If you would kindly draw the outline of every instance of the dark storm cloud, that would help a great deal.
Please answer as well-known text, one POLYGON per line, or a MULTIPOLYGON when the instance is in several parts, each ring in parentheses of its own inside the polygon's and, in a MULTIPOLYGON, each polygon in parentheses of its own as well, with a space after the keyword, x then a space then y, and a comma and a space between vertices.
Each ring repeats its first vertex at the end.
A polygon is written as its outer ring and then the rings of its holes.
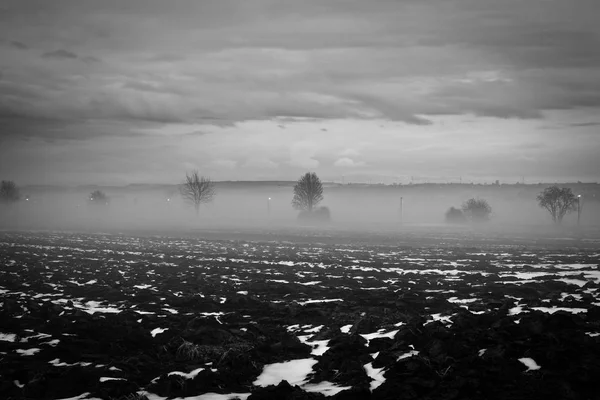
MULTIPOLYGON (((427 125, 426 115, 471 113, 475 115, 524 118, 540 118, 542 110, 596 105, 597 89, 575 94, 576 88, 567 88, 568 78, 562 82, 547 82, 532 95, 521 89, 533 82, 518 76, 521 70, 533 69, 590 68, 600 65, 598 30, 585 18, 594 8, 593 1, 579 0, 569 9, 556 0, 533 0, 526 4, 510 0, 499 2, 467 0, 418 2, 381 1, 367 4, 357 0, 334 1, 330 3, 254 0, 251 5, 225 0, 218 3, 183 2, 176 9, 154 1, 86 3, 60 1, 52 8, 41 2, 32 2, 27 6, 10 1, 8 11, 13 17, 5 21, 21 24, 24 37, 30 31, 44 34, 54 41, 73 44, 77 51, 61 49, 45 53, 43 57, 59 59, 82 59, 89 64, 99 64, 101 58, 118 58, 121 71, 101 70, 94 80, 116 72, 123 77, 121 88, 158 93, 173 93, 193 101, 202 98, 201 108, 227 119, 267 119, 275 117, 354 118, 377 115, 387 119, 427 125), (360 92, 363 88, 351 89, 367 100, 348 101, 338 88, 342 85, 382 85, 386 80, 409 79, 422 75, 437 78, 438 85, 427 93, 386 93, 360 92), (519 79, 512 89, 503 94, 492 88, 491 99, 487 97, 488 82, 452 82, 454 76, 481 69, 505 71, 507 79, 519 79), (319 95, 342 97, 338 104, 325 104, 300 97, 281 104, 275 96, 255 94, 259 90, 285 90, 292 96, 306 88, 319 95), (127 76, 142 70, 157 68, 170 63, 174 69, 153 80, 137 80, 127 76), (188 81, 177 81, 165 76, 187 69, 188 81), (563 94, 543 92, 560 83, 563 94), (99 55, 81 57, 78 50, 99 55), (152 35, 153 41, 147 41, 150 31, 164 33, 152 35), (239 101, 250 94, 251 101, 239 101), (28 12, 33 8, 39 9, 35 15, 28 12)), ((191 121, 184 111, 158 111, 165 105, 159 100, 145 98, 140 105, 111 105, 113 100, 93 99, 93 104, 105 118, 112 114, 166 123, 191 121), (112 106, 113 112, 102 111, 112 106)), ((110 93, 118 100, 119 93, 110 93)))

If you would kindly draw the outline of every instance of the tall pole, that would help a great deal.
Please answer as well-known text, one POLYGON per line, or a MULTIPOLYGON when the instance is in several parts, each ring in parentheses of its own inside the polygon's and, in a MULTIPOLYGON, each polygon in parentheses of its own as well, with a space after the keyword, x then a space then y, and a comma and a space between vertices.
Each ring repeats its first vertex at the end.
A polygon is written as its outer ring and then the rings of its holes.
POLYGON ((400 224, 403 224, 403 197, 400 197, 400 215, 399 213, 400 220, 400 224))
POLYGON ((577 223, 578 227, 580 225, 581 207, 581 195, 578 195, 578 212, 577 223))
POLYGON ((267 200, 267 208, 268 216, 270 216, 270 203, 271 199, 270 196, 267 200))

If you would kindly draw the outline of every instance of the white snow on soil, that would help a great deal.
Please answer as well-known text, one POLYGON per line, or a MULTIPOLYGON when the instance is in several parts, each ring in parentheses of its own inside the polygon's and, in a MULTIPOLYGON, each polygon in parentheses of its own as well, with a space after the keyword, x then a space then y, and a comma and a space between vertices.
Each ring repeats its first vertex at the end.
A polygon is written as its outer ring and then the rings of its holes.
POLYGON ((452 315, 448 316, 442 316, 441 313, 436 313, 429 316, 432 318, 432 321, 427 321, 425 324, 425 325, 432 322, 436 321, 440 321, 445 324, 452 324, 452 320, 451 319, 452 315))
POLYGON ((344 390, 351 389, 351 386, 344 387, 338 386, 334 383, 327 381, 316 383, 308 383, 303 385, 302 389, 308 392, 320 393, 327 397, 336 395, 338 393, 344 390))
POLYGON ((588 309, 581 308, 577 308, 557 307, 554 306, 550 308, 548 307, 532 307, 532 309, 552 314, 555 312, 560 311, 565 311, 570 312, 574 314, 581 313, 586 313, 588 309))
POLYGON ((553 266, 556 267, 554 268, 567 270, 570 269, 592 269, 598 266, 598 264, 558 264, 553 266))
POLYGON ((370 388, 371 392, 385 382, 384 372, 384 368, 373 368, 372 363, 364 364, 365 373, 373 380, 370 383, 370 388))
POLYGON ((523 310, 523 306, 519 305, 518 305, 514 307, 510 309, 509 310, 508 315, 510 316, 517 315, 524 312, 529 312, 529 310, 523 310))
POLYGON ((476 301, 480 299, 474 298, 460 299, 456 297, 452 297, 447 299, 448 302, 462 304, 471 303, 476 301))
POLYGON ((74 363, 70 364, 65 362, 61 362, 60 359, 56 358, 56 359, 50 361, 47 363, 51 364, 56 367, 63 367, 79 365, 84 366, 84 367, 92 365, 92 363, 88 362, 82 362, 74 363))
POLYGON ((419 354, 419 351, 413 350, 410 351, 398 357, 397 361, 411 357, 419 354))
POLYGON ((265 387, 271 385, 278 385, 281 381, 286 380, 291 385, 301 385, 305 383, 308 374, 312 373, 312 368, 318 361, 312 358, 308 358, 306 359, 298 359, 280 363, 265 365, 261 374, 253 383, 256 386, 265 387))
POLYGON ((106 377, 100 377, 100 379, 99 379, 101 383, 104 382, 116 380, 127 380, 124 378, 106 377))
POLYGON ((340 327, 340 331, 343 333, 349 333, 350 330, 353 325, 349 324, 350 325, 347 325, 340 327))
POLYGON ((518 360, 526 366, 528 367, 527 371, 526 372, 534 370, 538 370, 541 368, 533 359, 529 358, 519 358, 518 360))
POLYGON ((32 348, 30 349, 25 350, 21 349, 17 349, 16 352, 24 356, 32 356, 42 350, 38 348, 32 348))
POLYGON ((85 305, 80 304, 73 301, 75 307, 79 308, 89 314, 100 313, 119 313, 123 310, 112 307, 108 307, 102 306, 100 302, 94 301, 89 301, 85 303, 85 305))
POLYGON ((143 284, 139 285, 135 285, 132 287, 139 289, 147 289, 152 287, 152 285, 146 284, 143 284))
POLYGON ((200 368, 194 369, 194 370, 188 373, 186 373, 178 371, 174 371, 169 373, 168 376, 172 376, 175 375, 180 376, 186 379, 192 379, 198 375, 198 374, 206 368, 200 368))
POLYGON ((320 300, 309 300, 301 302, 298 302, 298 304, 303 305, 315 303, 328 302, 334 302, 339 301, 343 302, 343 299, 324 299, 320 300))
POLYGON ((589 282, 583 280, 577 279, 562 278, 560 279, 556 279, 556 281, 561 281, 565 283, 570 284, 576 285, 580 287, 582 287, 589 282))
POLYGON ((368 347, 370 342, 370 340, 377 338, 388 338, 393 339, 398 330, 394 330, 389 332, 385 332, 384 328, 377 331, 378 332, 367 334, 361 334, 361 336, 367 340, 367 342, 366 346, 368 347))
POLYGON ((328 346, 329 340, 323 340, 309 341, 308 339, 312 335, 306 335, 302 336, 298 336, 299 340, 303 343, 308 345, 313 348, 311 355, 319 356, 324 354, 329 348, 328 346))
POLYGON ((150 332, 152 336, 153 337, 154 337, 158 334, 160 334, 168 330, 170 328, 155 328, 150 332))
POLYGON ((11 334, 0 333, 0 341, 14 342, 16 338, 16 335, 11 333, 11 334))
POLYGON ((308 329, 303 332, 307 333, 315 333, 320 331, 324 326, 325 325, 320 325, 313 328, 308 329))

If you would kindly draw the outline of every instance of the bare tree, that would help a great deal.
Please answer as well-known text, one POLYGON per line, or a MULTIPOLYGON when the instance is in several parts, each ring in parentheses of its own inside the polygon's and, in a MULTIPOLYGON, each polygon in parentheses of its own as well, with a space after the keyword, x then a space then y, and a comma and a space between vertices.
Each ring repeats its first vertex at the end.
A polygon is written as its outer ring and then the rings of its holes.
POLYGON ((316 207, 323 199, 323 187, 321 182, 316 173, 312 173, 308 172, 299 179, 294 187, 294 196, 292 202, 293 207, 298 210, 312 212, 314 207, 316 207))
POLYGON ((18 202, 21 197, 19 189, 16 184, 12 181, 2 181, 0 185, 0 203, 8 204, 18 202))
POLYGON ((554 222, 560 224, 566 214, 576 210, 578 200, 570 188, 561 188, 556 185, 544 189, 537 197, 537 200, 540 207, 545 208, 551 215, 554 222))
POLYGON ((203 176, 199 176, 199 171, 195 170, 189 173, 186 173, 186 180, 179 188, 181 195, 185 201, 193 205, 197 215, 199 212, 199 208, 201 204, 208 203, 212 201, 216 193, 214 184, 210 179, 203 176))

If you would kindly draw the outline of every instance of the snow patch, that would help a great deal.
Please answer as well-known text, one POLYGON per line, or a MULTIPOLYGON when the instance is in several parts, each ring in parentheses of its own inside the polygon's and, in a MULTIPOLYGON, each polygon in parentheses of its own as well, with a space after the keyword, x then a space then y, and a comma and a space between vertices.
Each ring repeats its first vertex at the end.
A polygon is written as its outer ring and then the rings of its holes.
POLYGON ((104 382, 116 380, 127 380, 124 378, 106 377, 100 377, 99 381, 102 383, 104 382))
POLYGON ((23 356, 32 356, 42 350, 38 348, 32 348, 30 349, 25 349, 27 350, 22 349, 18 349, 15 351, 23 356))
POLYGON ((367 375, 373 380, 370 383, 370 390, 371 392, 385 382, 384 372, 384 368, 373 368, 372 363, 368 363, 363 366, 367 375))
POLYGON ((150 332, 152 336, 152 337, 156 337, 156 335, 160 334, 168 330, 170 328, 155 328, 150 332))
POLYGON ((16 336, 15 334, 9 333, 11 334, 0 333, 0 341, 15 342, 16 336))
POLYGON ((526 372, 535 370, 539 370, 541 367, 531 358, 519 358, 518 360, 526 366, 529 368, 526 371, 526 372))
POLYGON ((194 369, 194 370, 188 373, 186 373, 178 371, 174 371, 169 373, 168 376, 172 376, 175 375, 180 376, 186 379, 192 379, 198 375, 198 374, 206 368, 200 368, 194 369))
POLYGON ((271 385, 278 385, 281 381, 286 380, 292 386, 305 384, 306 382, 307 375, 312 372, 312 368, 318 361, 312 358, 306 359, 298 359, 280 363, 265 365, 261 374, 253 383, 256 386, 265 387, 271 385))

